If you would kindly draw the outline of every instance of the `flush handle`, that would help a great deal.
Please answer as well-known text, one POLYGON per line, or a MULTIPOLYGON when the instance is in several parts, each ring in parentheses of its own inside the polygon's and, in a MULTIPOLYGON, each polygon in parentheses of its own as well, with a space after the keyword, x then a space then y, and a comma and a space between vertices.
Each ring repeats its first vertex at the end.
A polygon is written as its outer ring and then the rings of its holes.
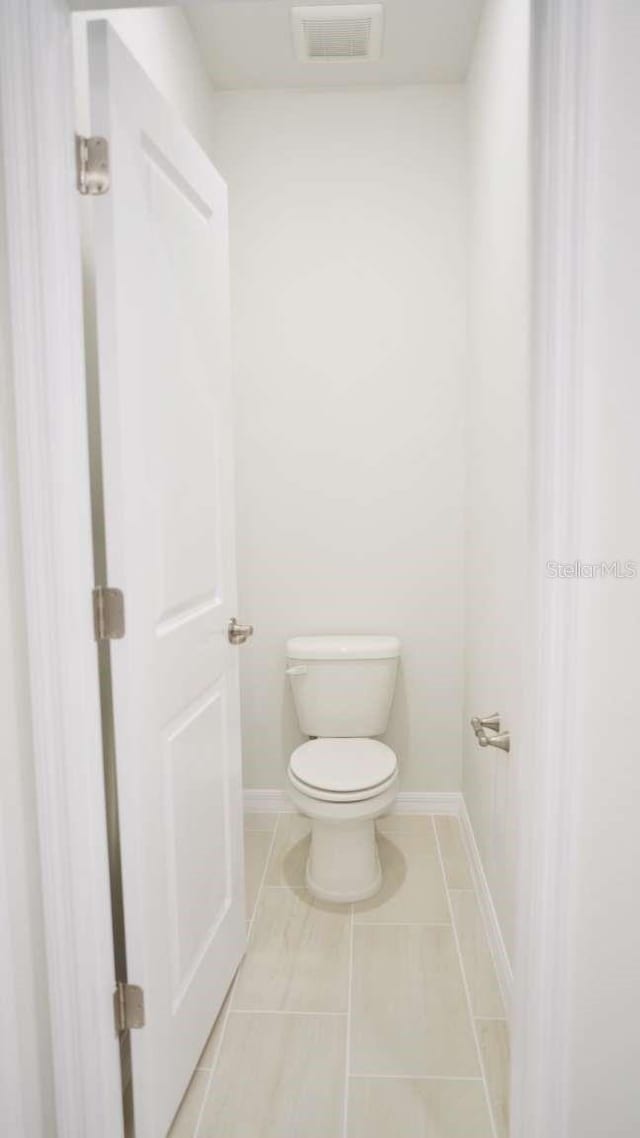
POLYGON ((299 675, 303 675, 307 673, 308 669, 306 665, 301 664, 297 665, 291 665, 286 668, 285 674, 291 676, 299 675))
POLYGON ((244 644, 254 633, 254 629, 253 625, 247 624, 240 624, 234 616, 229 622, 227 632, 228 640, 232 645, 237 646, 244 644))

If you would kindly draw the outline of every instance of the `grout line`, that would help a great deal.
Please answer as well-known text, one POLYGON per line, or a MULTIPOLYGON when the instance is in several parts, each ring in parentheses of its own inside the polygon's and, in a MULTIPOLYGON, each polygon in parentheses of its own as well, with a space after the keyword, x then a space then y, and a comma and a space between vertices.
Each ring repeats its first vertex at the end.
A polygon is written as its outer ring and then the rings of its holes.
MULTIPOLYGON (((196 1122, 193 1133, 193 1138, 198 1138, 202 1120, 213 1082, 214 1075, 217 1069, 225 1038, 231 1012, 231 1006, 237 979, 243 960, 241 960, 228 992, 228 1004, 221 1030, 217 1050, 209 1072, 209 1076, 196 1122)), ((252 931, 254 919, 262 893, 265 879, 280 822, 279 814, 272 836, 254 906, 247 930, 247 945, 252 931)))
POLYGON ((446 876, 445 866, 436 825, 434 821, 433 828, 442 872, 444 877, 447 902, 449 908, 454 940, 457 952, 467 1004, 472 1033, 482 1077, 482 1081, 492 1130, 493 1138, 498 1138, 498 1132, 484 1064, 472 1004, 471 997, 455 922, 449 887, 446 876))
POLYGON ((227 1025, 229 1021, 230 1007, 233 989, 235 985, 238 972, 236 972, 229 990, 229 1004, 221 1028, 220 1038, 218 1043, 218 1047, 210 1069, 209 1069, 207 1082, 193 1132, 193 1138, 197 1138, 212 1084, 214 1075, 218 1065, 226 1033, 227 1025))
POLYGON ((410 826, 394 825, 376 826, 376 834, 384 836, 387 834, 400 834, 416 836, 420 836, 424 831, 429 829, 434 816, 429 814, 419 815, 406 814, 404 815, 394 815, 388 816, 396 818, 417 819, 425 826, 410 826))
POLYGON ((351 1034, 353 971, 355 916, 353 903, 350 903, 350 931, 348 977, 348 994, 345 1051, 345 1071, 343 1111, 343 1138, 348 1137, 349 1091, 350 1063, 351 1034))
POLYGON ((310 1017, 312 1018, 320 1016, 327 1017, 340 1017, 344 1018, 348 1015, 348 1011, 292 1011, 284 1009, 257 1009, 235 1008, 230 1010, 228 1014, 233 1015, 270 1015, 287 1016, 310 1017))
POLYGON ((385 1080, 392 1081, 429 1081, 460 1082, 483 1083, 483 1076, 460 1076, 438 1075, 430 1075, 426 1076, 416 1075, 392 1074, 393 1075, 377 1074, 358 1073, 349 1075, 351 1079, 385 1080))
POLYGON ((402 927, 435 928, 451 928, 451 921, 433 922, 426 921, 422 922, 394 921, 361 921, 355 920, 356 927, 361 927, 365 928, 374 927, 402 927))
POLYGON ((291 885, 287 883, 282 884, 264 884, 264 890, 276 890, 280 891, 285 890, 289 892, 300 893, 309 892, 305 885, 291 885))
POLYGON ((275 845, 276 837, 279 829, 281 816, 278 815, 277 820, 272 832, 264 867, 257 892, 253 910, 250 917, 248 926, 247 941, 248 942, 252 932, 255 918, 262 895, 265 887, 265 883, 272 855, 275 845))

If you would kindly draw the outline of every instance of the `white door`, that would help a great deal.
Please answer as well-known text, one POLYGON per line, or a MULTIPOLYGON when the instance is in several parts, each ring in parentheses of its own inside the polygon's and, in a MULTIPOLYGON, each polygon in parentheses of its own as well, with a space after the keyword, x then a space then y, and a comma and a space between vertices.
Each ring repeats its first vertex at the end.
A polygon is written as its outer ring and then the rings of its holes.
POLYGON ((231 432, 226 184, 107 24, 97 23, 89 29, 91 132, 109 140, 111 190, 90 202, 94 270, 108 584, 124 590, 127 636, 111 645, 115 737, 128 976, 145 991, 146 1027, 131 1034, 137 1138, 164 1138, 243 952, 245 942, 238 672, 238 648, 231 645, 226 632, 236 604, 231 432))

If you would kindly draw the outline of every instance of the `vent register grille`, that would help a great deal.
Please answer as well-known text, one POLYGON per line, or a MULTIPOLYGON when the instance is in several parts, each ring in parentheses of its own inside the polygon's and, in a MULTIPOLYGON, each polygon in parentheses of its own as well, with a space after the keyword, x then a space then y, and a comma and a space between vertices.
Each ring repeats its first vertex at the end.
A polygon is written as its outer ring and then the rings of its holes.
POLYGON ((346 61, 371 60, 379 58, 382 38, 382 4, 359 5, 301 6, 292 8, 294 40, 298 57, 303 60, 346 61))
POLYGON ((302 19, 303 27, 308 57, 313 59, 366 58, 368 55, 372 21, 370 17, 347 19, 341 18, 324 20, 302 19))

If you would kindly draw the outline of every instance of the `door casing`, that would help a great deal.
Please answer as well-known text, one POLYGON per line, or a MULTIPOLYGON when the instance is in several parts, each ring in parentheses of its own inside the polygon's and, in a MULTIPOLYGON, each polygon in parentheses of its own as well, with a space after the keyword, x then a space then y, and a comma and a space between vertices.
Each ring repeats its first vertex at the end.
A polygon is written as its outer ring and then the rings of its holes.
MULTIPOLYGON (((92 561, 79 236, 76 200, 70 15, 64 0, 8 0, 0 6, 0 129, 4 154, 3 170, 13 379, 32 730, 48 1005, 39 1007, 43 1023, 42 1053, 50 1059, 56 1117, 46 1119, 47 1136, 114 1138, 122 1134, 119 1062, 112 1007, 114 977, 96 655, 92 629, 92 561)), ((36 1091, 29 1084, 31 1064, 24 1055, 19 1091, 23 1099, 36 1091)), ((13 1131, 0 1117, 0 1131, 13 1131)))

